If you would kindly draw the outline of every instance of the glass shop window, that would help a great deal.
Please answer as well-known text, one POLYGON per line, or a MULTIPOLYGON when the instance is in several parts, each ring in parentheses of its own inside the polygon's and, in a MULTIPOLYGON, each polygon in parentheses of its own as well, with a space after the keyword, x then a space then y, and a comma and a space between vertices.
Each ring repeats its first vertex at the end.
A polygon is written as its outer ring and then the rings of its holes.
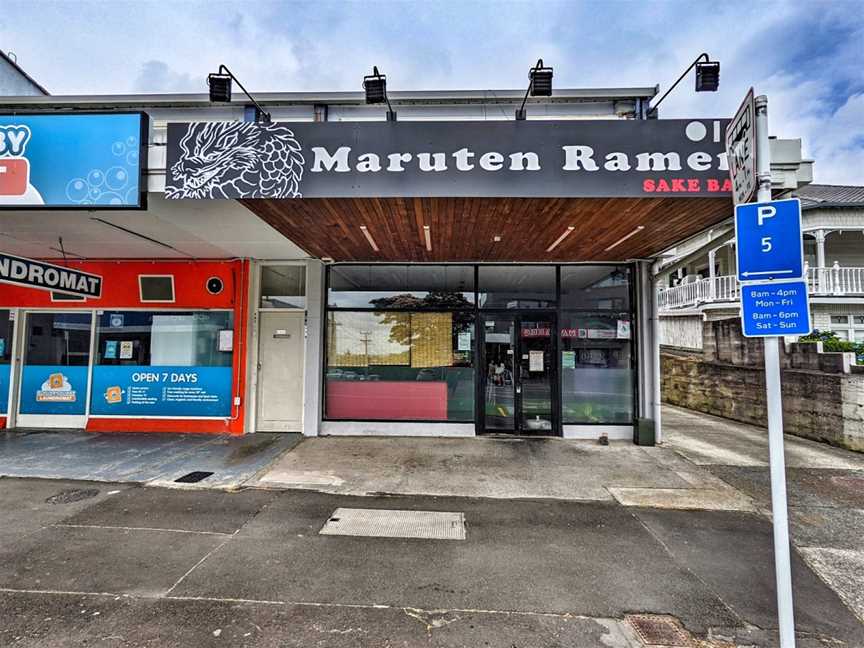
POLYGON ((342 308, 409 309, 455 309, 470 308, 475 302, 474 283, 474 268, 470 266, 400 265, 348 265, 331 267, 329 273, 328 306, 342 308))
POLYGON ((458 312, 333 311, 328 313, 327 327, 326 414, 328 419, 365 420, 411 420, 472 421, 474 417, 474 374, 473 361, 474 313, 458 312))
POLYGON ((305 309, 306 305, 305 289, 306 285, 306 268, 302 265, 267 265, 261 267, 261 291, 260 308, 280 308, 305 309))
POLYGON ((0 309, 0 414, 6 414, 8 407, 8 395, 10 384, 10 379, 12 344, 12 331, 14 322, 10 318, 10 311, 5 309, 0 309))
POLYGON ((7 309, 0 309, 0 365, 7 365, 11 363, 12 348, 12 334, 14 322, 10 317, 10 311, 7 309))
POLYGON ((479 270, 478 300, 480 308, 504 309, 554 308, 557 302, 556 295, 556 275, 554 266, 494 266, 480 265, 479 270))
POLYGON ((228 417, 232 412, 233 313, 229 311, 150 312, 146 311, 106 311, 98 315, 95 365, 92 373, 91 414, 99 416, 228 417))
POLYGON ((630 311, 630 290, 631 274, 629 266, 591 265, 561 266, 561 295, 562 307, 583 310, 607 310, 630 311))
POLYGON ((233 349, 233 313, 228 311, 169 312, 127 311, 106 311, 99 316, 97 331, 97 365, 173 366, 231 366, 233 349))
POLYGON ((564 313, 561 320, 560 331, 562 398, 562 419, 565 424, 615 423, 628 424, 633 422, 634 373, 632 359, 630 312, 606 313, 586 312, 582 313, 564 313))

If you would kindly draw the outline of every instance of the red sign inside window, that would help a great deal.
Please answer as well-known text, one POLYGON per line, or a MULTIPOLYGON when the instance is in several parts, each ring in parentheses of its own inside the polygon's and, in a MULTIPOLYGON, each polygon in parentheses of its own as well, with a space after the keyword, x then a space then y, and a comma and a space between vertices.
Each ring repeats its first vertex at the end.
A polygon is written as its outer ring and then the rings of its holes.
POLYGON ((0 195, 7 196, 20 196, 25 194, 27 189, 29 172, 29 161, 25 158, 0 158, 0 195))
POLYGON ((521 338, 536 338, 551 337, 551 329, 547 327, 525 327, 521 329, 521 338))

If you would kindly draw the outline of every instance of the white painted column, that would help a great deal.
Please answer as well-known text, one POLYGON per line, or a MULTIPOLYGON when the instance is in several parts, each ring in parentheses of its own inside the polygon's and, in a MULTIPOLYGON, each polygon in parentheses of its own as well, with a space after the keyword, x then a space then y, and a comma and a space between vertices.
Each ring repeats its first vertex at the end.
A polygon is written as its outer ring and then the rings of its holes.
POLYGON ((662 439, 660 401, 659 326, 657 294, 651 272, 651 261, 640 261, 637 265, 637 296, 638 370, 639 401, 636 405, 639 416, 653 420, 655 425, 655 441, 659 443, 662 439))
POLYGON ((825 256, 825 246, 826 232, 822 229, 814 231, 816 245, 817 289, 820 294, 826 293, 825 270, 826 265, 825 256))
POLYGON ((715 280, 716 276, 715 267, 715 261, 716 253, 719 248, 714 248, 708 251, 709 291, 709 297, 712 302, 716 299, 716 291, 715 280))
POLYGON ((835 260, 831 269, 831 290, 832 294, 840 296, 845 295, 845 288, 842 281, 841 269, 838 261, 835 260))
POLYGON ((249 279, 247 289, 247 309, 246 332, 245 338, 247 363, 246 370, 246 387, 244 396, 245 410, 244 431, 248 434, 256 432, 257 423, 258 367, 258 329, 260 297, 260 262, 250 259, 249 266, 249 279))
POLYGON ((20 388, 20 381, 25 332, 23 319, 25 311, 11 307, 10 313, 13 318, 12 333, 10 342, 12 346, 10 369, 10 380, 8 396, 6 428, 11 429, 17 427, 17 416, 20 388))
POLYGON ((324 292, 324 277, 325 267, 323 263, 317 260, 309 260, 306 267, 306 325, 303 410, 303 435, 308 436, 317 436, 320 430, 321 418, 321 408, 323 400, 323 338, 325 297, 324 292))

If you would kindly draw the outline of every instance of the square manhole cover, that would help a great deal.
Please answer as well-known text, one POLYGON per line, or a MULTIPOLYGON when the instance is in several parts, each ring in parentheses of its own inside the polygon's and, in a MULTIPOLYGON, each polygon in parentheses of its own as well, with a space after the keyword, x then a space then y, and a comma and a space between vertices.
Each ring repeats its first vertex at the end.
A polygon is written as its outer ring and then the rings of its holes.
POLYGON ((640 614, 636 615, 626 615, 625 618, 634 629, 642 642, 647 646, 661 646, 665 648, 692 648, 693 644, 688 633, 682 628, 674 617, 663 615, 640 614))
POLYGON ((460 512, 417 511, 405 510, 371 509, 337 508, 320 530, 320 534, 329 535, 450 540, 462 540, 466 539, 464 513, 460 512))

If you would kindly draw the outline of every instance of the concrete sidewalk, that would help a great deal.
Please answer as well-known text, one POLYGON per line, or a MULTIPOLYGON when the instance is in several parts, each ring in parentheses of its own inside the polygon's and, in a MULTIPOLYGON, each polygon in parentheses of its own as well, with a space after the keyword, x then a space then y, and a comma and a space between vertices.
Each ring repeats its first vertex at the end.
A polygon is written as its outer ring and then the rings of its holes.
POLYGON ((753 510, 752 501, 706 470, 701 469, 668 449, 640 447, 620 440, 604 447, 595 442, 545 438, 429 438, 320 437, 304 439, 292 452, 283 455, 251 485, 267 488, 309 489, 333 494, 354 495, 394 494, 463 497, 554 499, 575 501, 616 502, 626 505, 725 510, 753 510))
MULTIPOLYGON (((131 647, 299 646, 512 647, 643 648, 629 615, 661 615, 664 625, 700 648, 776 648, 770 524, 753 513, 625 508, 616 503, 420 497, 351 497, 301 491, 191 491, 124 485, 86 485, 46 480, 1 479, 0 515, 4 520, 0 548, 0 646, 44 648, 95 645, 131 647), (465 541, 319 535, 321 527, 338 507, 462 512, 468 527, 465 541)), ((850 648, 864 646, 864 628, 826 585, 795 555, 793 561, 799 648, 850 648)))
POLYGON ((219 435, 144 433, 91 433, 80 431, 0 431, 0 477, 23 477, 111 482, 130 482, 189 488, 237 489, 272 463, 278 456, 298 443, 300 434, 260 434, 238 437, 219 435), (213 473, 197 483, 178 484, 175 480, 193 472, 213 473))

